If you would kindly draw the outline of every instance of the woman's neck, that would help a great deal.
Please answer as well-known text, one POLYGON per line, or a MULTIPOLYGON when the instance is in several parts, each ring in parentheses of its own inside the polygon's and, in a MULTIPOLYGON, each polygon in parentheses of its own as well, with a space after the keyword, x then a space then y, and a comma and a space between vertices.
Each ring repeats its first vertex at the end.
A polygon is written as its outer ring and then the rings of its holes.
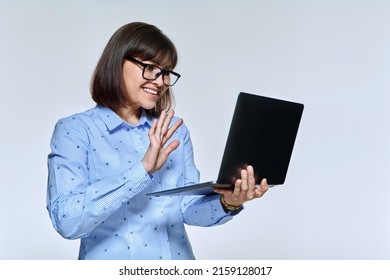
POLYGON ((123 120, 132 125, 134 125, 138 124, 141 116, 142 108, 134 109, 127 107, 123 107, 121 108, 120 108, 115 111, 123 120))

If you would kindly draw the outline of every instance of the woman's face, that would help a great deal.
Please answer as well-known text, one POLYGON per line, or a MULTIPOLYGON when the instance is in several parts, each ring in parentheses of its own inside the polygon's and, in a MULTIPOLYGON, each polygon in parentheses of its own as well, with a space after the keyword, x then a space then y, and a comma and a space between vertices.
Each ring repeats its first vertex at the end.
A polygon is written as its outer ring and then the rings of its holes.
MULTIPOLYGON (((162 75, 156 80, 151 81, 144 79, 142 75, 143 67, 136 63, 125 59, 123 66, 123 76, 124 80, 130 107, 135 110, 142 108, 149 110, 155 107, 157 102, 161 96, 167 90, 167 86, 163 84, 162 75)), ((152 64, 154 63, 148 61, 141 61, 145 63, 152 64)))

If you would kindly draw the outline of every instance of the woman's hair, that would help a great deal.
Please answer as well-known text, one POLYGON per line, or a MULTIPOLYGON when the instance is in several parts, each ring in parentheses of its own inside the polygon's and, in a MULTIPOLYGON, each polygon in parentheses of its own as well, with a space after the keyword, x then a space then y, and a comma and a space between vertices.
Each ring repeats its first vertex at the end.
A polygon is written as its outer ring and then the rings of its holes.
MULTIPOLYGON (((138 22, 134 22, 125 25, 118 29, 112 36, 106 46, 99 60, 91 80, 91 92, 92 98, 98 105, 107 107, 115 110, 118 108, 128 106, 128 98, 123 76, 123 64, 126 56, 131 56, 136 57, 142 60, 150 61, 158 65, 168 66, 171 70, 176 66, 178 58, 176 49, 174 45, 168 37, 162 33, 162 31, 155 26, 146 23, 138 22)), ((170 109, 173 105, 174 101, 170 86, 161 96, 156 105, 157 106, 148 112, 155 116, 158 115, 164 110, 170 109)))

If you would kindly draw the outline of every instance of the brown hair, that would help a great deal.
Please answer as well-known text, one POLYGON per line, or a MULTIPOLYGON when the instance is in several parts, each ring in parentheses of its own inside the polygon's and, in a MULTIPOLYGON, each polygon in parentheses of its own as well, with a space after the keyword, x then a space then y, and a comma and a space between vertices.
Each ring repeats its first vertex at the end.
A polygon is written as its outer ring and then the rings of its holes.
MULTIPOLYGON (((91 80, 91 92, 92 98, 98 105, 107 107, 115 110, 118 108, 127 106, 128 102, 125 85, 122 74, 125 57, 130 56, 136 57, 142 60, 150 61, 158 65, 166 65, 172 70, 177 64, 178 57, 176 49, 174 45, 168 37, 162 33, 162 31, 155 26, 141 22, 134 22, 125 25, 118 29, 112 36, 106 46, 98 62, 91 80)), ((149 111, 153 115, 159 115, 161 111, 166 110, 172 107, 174 102, 172 93, 169 86, 157 102, 156 107, 149 111)))

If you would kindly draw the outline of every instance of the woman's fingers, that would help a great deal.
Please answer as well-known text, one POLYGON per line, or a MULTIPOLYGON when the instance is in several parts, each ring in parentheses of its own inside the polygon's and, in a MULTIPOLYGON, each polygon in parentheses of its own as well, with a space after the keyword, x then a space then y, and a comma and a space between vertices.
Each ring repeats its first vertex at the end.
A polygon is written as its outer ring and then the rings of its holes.
POLYGON ((170 143, 169 144, 165 149, 166 156, 170 156, 168 155, 172 152, 179 146, 180 142, 177 140, 175 140, 170 143))
POLYGON ((244 197, 246 197, 249 187, 248 184, 248 174, 246 169, 242 169, 241 172, 241 194, 244 197))
POLYGON ((165 116, 165 117, 161 131, 161 146, 164 146, 167 142, 172 136, 178 128, 182 125, 183 121, 182 119, 177 120, 170 128, 169 126, 174 116, 174 110, 172 109, 168 111, 168 112, 165 116))
POLYGON ((166 133, 162 142, 162 146, 164 146, 166 143, 172 136, 181 125, 182 125, 183 121, 184 120, 180 119, 179 120, 175 122, 172 126, 173 127, 170 127, 166 133))
POLYGON ((215 189, 215 192, 219 193, 224 196, 224 200, 231 205, 237 206, 242 204, 253 199, 262 197, 266 193, 269 188, 266 178, 262 180, 259 187, 256 189, 256 182, 254 170, 252 166, 249 166, 245 169, 241 170, 241 178, 236 180, 233 190, 215 189))
POLYGON ((240 179, 236 180, 234 189, 232 195, 233 198, 236 202, 239 199, 241 191, 242 181, 243 180, 240 179))
POLYGON ((253 199, 255 195, 255 180, 254 171, 253 167, 249 165, 247 168, 247 181, 248 189, 247 196, 249 199, 253 199))
POLYGON ((235 186, 233 194, 236 199, 241 198, 245 200, 250 200, 254 198, 255 196, 255 182, 254 171, 252 166, 248 166, 247 169, 242 169, 241 172, 241 179, 237 180, 235 186))
POLYGON ((269 189, 269 185, 267 184, 267 180, 265 179, 264 178, 261 182, 260 187, 255 190, 255 197, 258 198, 262 197, 268 190, 269 189))
MULTIPOLYGON (((168 130, 169 126, 170 123, 174 115, 174 111, 173 110, 169 110, 168 112, 163 115, 165 115, 163 121, 161 132, 161 140, 162 142, 168 130)), ((162 119, 162 117, 159 118, 162 119)))
POLYGON ((148 173, 152 173, 157 170, 161 168, 166 161, 170 153, 174 151, 180 144, 178 140, 174 140, 165 147, 164 146, 182 124, 184 120, 180 119, 177 121, 170 127, 169 127, 172 120, 174 116, 174 110, 170 110, 167 112, 163 111, 160 116, 159 120, 154 120, 151 127, 148 135, 150 142, 150 147, 147 151, 143 159, 144 166, 148 172, 148 173))
POLYGON ((148 135, 150 142, 150 146, 153 146, 157 144, 156 138, 155 136, 158 124, 158 120, 154 120, 150 129, 148 135))
POLYGON ((151 130, 150 130, 153 137, 160 143, 160 147, 163 147, 172 136, 177 129, 178 129, 183 122, 182 119, 180 119, 170 127, 169 126, 174 116, 174 109, 173 111, 172 109, 167 112, 163 111, 160 116, 159 121, 158 119, 155 129, 151 130))
POLYGON ((166 112, 164 111, 162 111, 160 115, 160 117, 158 121, 157 120, 157 125, 154 134, 155 139, 161 143, 163 139, 163 127, 165 122, 166 116, 166 112))

